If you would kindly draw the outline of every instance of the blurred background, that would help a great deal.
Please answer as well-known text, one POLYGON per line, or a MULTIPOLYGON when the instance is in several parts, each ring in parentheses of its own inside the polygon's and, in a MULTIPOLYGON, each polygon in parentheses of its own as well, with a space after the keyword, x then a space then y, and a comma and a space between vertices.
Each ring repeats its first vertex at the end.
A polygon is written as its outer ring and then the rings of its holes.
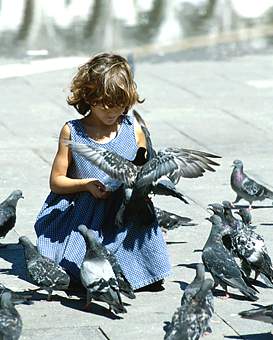
POLYGON ((0 63, 18 59, 23 60, 64 56, 80 56, 89 55, 106 50, 132 53, 139 59, 151 58, 158 61, 162 58, 171 57, 177 57, 185 59, 223 59, 233 56, 249 53, 264 53, 272 50, 273 22, 273 0, 0 0, 0 63))

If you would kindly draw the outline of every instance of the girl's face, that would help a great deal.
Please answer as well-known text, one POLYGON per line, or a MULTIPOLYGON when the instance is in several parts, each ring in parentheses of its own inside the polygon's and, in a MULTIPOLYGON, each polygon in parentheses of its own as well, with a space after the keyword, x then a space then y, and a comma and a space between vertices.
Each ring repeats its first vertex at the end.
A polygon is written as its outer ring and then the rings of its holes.
POLYGON ((103 107, 105 106, 95 105, 97 106, 92 106, 92 115, 93 115, 100 121, 104 124, 107 125, 113 125, 117 120, 123 113, 125 109, 124 107, 116 106, 118 107, 108 108, 103 107))

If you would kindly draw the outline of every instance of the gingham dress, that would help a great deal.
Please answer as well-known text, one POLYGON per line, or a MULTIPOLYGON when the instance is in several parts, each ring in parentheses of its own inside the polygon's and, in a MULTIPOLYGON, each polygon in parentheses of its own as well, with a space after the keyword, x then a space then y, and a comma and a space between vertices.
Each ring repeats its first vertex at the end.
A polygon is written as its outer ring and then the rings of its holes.
MULTIPOLYGON (((151 228, 139 228, 129 225, 119 228, 114 225, 115 214, 120 206, 123 192, 119 187, 121 183, 111 179, 102 171, 82 157, 72 152, 72 161, 68 171, 68 178, 96 178, 108 185, 117 188, 108 199, 96 199, 88 192, 82 192, 75 194, 61 195, 50 192, 38 216, 34 227, 37 235, 37 246, 40 253, 50 258, 64 267, 74 280, 80 280, 79 269, 85 253, 85 241, 77 229, 80 224, 84 224, 95 232, 97 239, 116 255, 118 261, 126 277, 134 289, 140 288, 166 277, 170 272, 170 266, 168 252, 161 230, 156 221, 151 228)), ((67 122, 70 128, 72 140, 78 142, 106 148, 115 152, 130 160, 134 159, 138 148, 134 131, 133 117, 129 116, 123 119, 116 137, 108 142, 103 144, 96 142, 87 135, 80 119, 67 122)))

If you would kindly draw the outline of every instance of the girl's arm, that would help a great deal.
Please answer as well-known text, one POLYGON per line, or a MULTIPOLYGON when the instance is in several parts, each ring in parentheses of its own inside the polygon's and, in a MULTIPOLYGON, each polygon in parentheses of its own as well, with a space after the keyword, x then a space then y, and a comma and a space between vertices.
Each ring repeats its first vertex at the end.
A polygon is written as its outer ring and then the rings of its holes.
POLYGON ((78 179, 72 179, 67 176, 68 167, 72 160, 72 156, 70 148, 69 148, 61 142, 64 139, 70 139, 70 131, 69 126, 65 124, 60 133, 58 148, 56 155, 54 159, 51 171, 50 180, 50 188, 54 193, 61 194, 66 194, 75 193, 79 192, 86 191, 90 192, 95 198, 106 198, 108 195, 105 190, 105 186, 101 182, 94 178, 78 179))

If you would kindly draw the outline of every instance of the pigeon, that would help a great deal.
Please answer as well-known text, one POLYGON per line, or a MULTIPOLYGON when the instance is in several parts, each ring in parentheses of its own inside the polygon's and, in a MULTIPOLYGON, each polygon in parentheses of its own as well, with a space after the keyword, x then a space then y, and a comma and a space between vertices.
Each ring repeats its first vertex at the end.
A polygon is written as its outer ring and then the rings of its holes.
POLYGON ((191 219, 186 217, 183 217, 179 215, 163 210, 158 207, 155 207, 155 211, 157 220, 160 227, 164 230, 172 230, 182 226, 189 226, 194 225, 194 223, 190 223, 191 219))
POLYGON ((248 227, 254 228, 257 226, 253 226, 252 223, 252 216, 250 212, 250 209, 242 207, 237 211, 234 213, 237 214, 241 217, 243 223, 248 227))
MULTIPOLYGON (((241 260, 241 267, 245 275, 249 277, 252 269, 255 272, 254 283, 259 275, 260 275, 265 283, 268 287, 273 288, 273 269, 272 262, 267 250, 264 239, 262 236, 257 233, 251 225, 246 224, 242 221, 236 220, 231 211, 232 206, 230 202, 224 201, 223 204, 225 205, 224 209, 226 217, 230 223, 229 225, 233 227, 233 232, 231 234, 233 249, 234 251, 241 260)), ((242 215, 242 213, 249 217, 248 215, 249 209, 242 208, 239 210, 239 214, 242 215)))
POLYGON ((13 304, 22 304, 20 303, 28 304, 32 304, 31 298, 32 300, 32 294, 31 294, 28 292, 23 292, 25 291, 19 292, 15 292, 5 286, 1 283, 0 284, 0 295, 1 297, 4 292, 10 292, 11 294, 13 304))
POLYGON ((120 293, 119 285, 116 277, 111 265, 100 244, 96 240, 92 234, 92 231, 88 229, 85 225, 81 225, 77 228, 85 240, 86 246, 86 253, 80 269, 80 274, 82 283, 87 291, 86 305, 84 309, 88 309, 92 300, 105 302, 109 305, 109 309, 114 311, 116 314, 121 313, 125 313, 127 312, 123 304, 120 293))
POLYGON ((246 175, 243 170, 243 162, 240 160, 234 160, 233 165, 233 170, 231 176, 231 185, 232 189, 236 192, 237 196, 233 203, 238 203, 242 198, 249 202, 249 206, 251 209, 253 201, 262 201, 267 198, 273 200, 273 192, 268 189, 264 186, 258 183, 246 175))
POLYGON ((5 237, 8 232, 15 226, 16 220, 16 211, 17 203, 20 198, 24 198, 21 190, 14 190, 0 205, 0 237, 5 237))
MULTIPOLYGON (((183 303, 188 303, 196 293, 200 290, 204 280, 205 280, 205 267, 203 263, 198 263, 196 267, 196 275, 193 281, 187 286, 181 299, 181 305, 185 304, 183 303)), ((213 296, 211 291, 208 291, 208 293, 206 297, 206 302, 207 308, 210 314, 212 315, 214 311, 213 300, 213 296)))
MULTIPOLYGON (((198 263, 196 267, 196 275, 193 281, 187 286, 181 299, 181 305, 189 303, 191 300, 197 293, 200 290, 203 283, 205 279, 205 268, 203 263, 198 263)), ((209 316, 211 317, 213 315, 214 311, 213 295, 211 291, 212 290, 209 290, 205 298, 204 303, 204 308, 209 316)), ((209 325, 209 323, 206 330, 206 333, 211 333, 211 329, 209 325)))
POLYGON ((264 306, 257 308, 244 311, 240 312, 239 314, 242 318, 260 321, 267 323, 273 324, 273 304, 265 306, 264 306))
POLYGON ((205 279, 202 283, 199 290, 194 294, 190 300, 182 304, 175 312, 172 318, 172 321, 165 326, 166 333, 163 340, 197 340, 206 333, 208 328, 209 328, 208 323, 211 316, 206 307, 206 299, 207 295, 210 291, 214 284, 213 280, 209 279, 205 279))
POLYGON ((22 320, 20 315, 14 306, 12 300, 12 294, 9 292, 4 292, 1 296, 0 322, 0 338, 3 339, 17 340, 20 336, 22 331, 22 320))
POLYGON ((215 282, 215 288, 219 283, 226 292, 226 297, 228 297, 227 292, 227 286, 239 289, 241 293, 251 300, 255 302, 258 298, 254 289, 248 286, 244 280, 240 269, 235 260, 231 254, 225 247, 222 240, 222 237, 224 234, 229 232, 229 227, 224 224, 219 216, 215 214, 208 218, 207 218, 212 224, 211 231, 203 249, 202 256, 202 260, 206 268, 211 274, 215 282))
POLYGON ((33 283, 42 289, 46 290, 48 293, 47 300, 50 302, 53 290, 67 290, 69 286, 70 282, 70 277, 62 267, 50 259, 40 254, 37 249, 32 243, 26 236, 21 236, 19 239, 19 243, 23 245, 25 253, 27 271, 33 283))
POLYGON ((181 177, 190 178, 194 178, 202 176, 205 171, 215 171, 214 166, 220 165, 210 158, 219 158, 219 156, 199 151, 180 148, 166 148, 156 153, 156 155, 149 160, 142 166, 138 166, 114 152, 101 147, 96 147, 89 145, 79 143, 69 140, 62 141, 70 147, 72 151, 76 152, 87 159, 106 173, 112 178, 119 181, 125 185, 125 194, 126 200, 121 209, 122 213, 122 218, 118 218, 123 221, 125 225, 132 224, 135 226, 150 227, 155 221, 155 214, 153 205, 148 195, 156 190, 157 183, 163 176, 167 176, 173 184, 177 184, 181 177))

